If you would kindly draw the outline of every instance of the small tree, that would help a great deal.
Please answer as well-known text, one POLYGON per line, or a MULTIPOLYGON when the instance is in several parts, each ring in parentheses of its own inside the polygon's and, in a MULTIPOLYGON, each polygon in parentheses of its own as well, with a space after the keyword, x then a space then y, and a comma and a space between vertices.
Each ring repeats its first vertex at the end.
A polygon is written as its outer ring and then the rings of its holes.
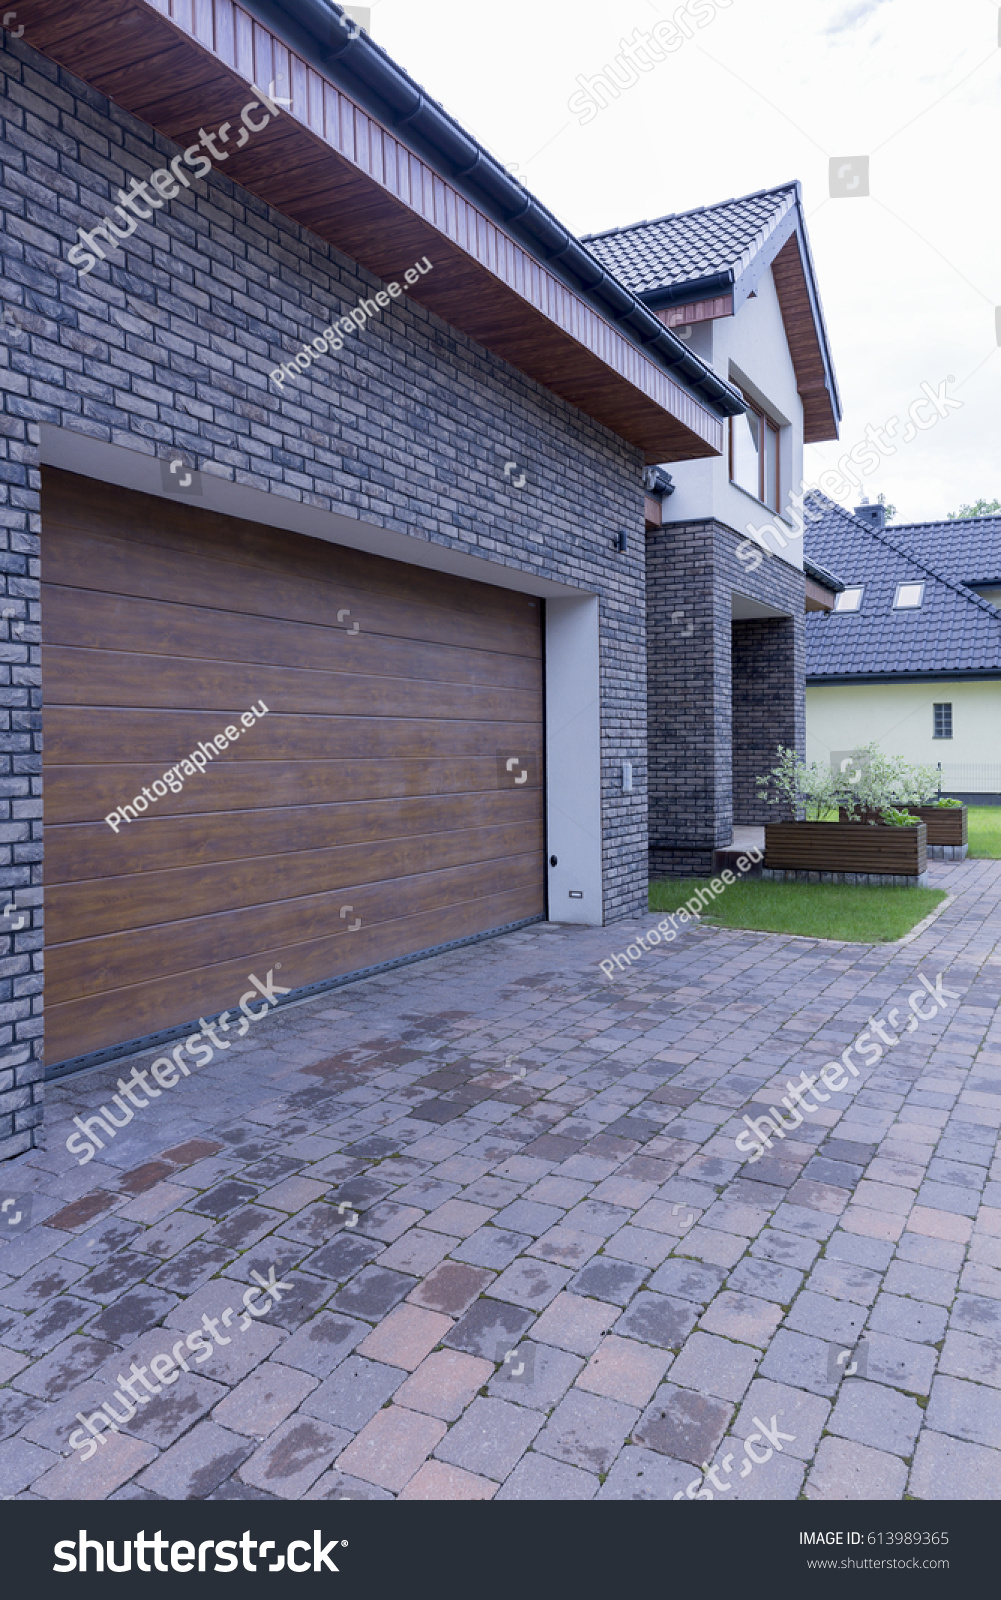
POLYGON ((806 820, 820 821, 838 803, 835 778, 829 767, 816 763, 807 764, 794 749, 778 746, 779 760, 770 772, 755 781, 759 798, 769 804, 782 805, 791 811, 793 820, 798 819, 802 811, 807 811, 806 820))

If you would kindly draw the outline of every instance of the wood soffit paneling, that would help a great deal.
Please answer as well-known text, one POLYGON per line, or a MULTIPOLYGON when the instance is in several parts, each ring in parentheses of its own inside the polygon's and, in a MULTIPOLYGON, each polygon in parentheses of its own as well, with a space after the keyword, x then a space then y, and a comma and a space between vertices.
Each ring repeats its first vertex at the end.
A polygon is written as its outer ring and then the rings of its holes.
POLYGON ((826 373, 797 236, 793 234, 777 254, 771 268, 804 412, 804 443, 813 443, 836 439, 838 435, 838 421, 827 385, 826 373))
MULTIPOLYGON (((723 452, 723 422, 383 126, 231 0, 34 0, 24 40, 183 148, 237 116, 254 83, 292 101, 289 108, 217 169, 387 282, 427 255, 434 267, 410 292, 419 303, 639 448, 650 463, 710 456, 723 452)), ((277 345, 274 362, 294 353, 277 345)))

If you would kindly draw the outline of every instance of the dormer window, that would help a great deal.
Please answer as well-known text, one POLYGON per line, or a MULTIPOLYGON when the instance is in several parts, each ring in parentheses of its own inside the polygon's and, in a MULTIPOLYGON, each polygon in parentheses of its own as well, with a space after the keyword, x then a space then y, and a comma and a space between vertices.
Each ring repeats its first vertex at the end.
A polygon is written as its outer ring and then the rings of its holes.
POLYGON ((917 609, 922 607, 925 587, 923 582, 905 583, 897 585, 894 601, 894 609, 917 609))
POLYGON ((834 607, 835 613, 859 612, 864 591, 863 585, 854 587, 847 587, 837 595, 834 607))
POLYGON ((748 408, 744 415, 732 417, 730 421, 730 477, 733 482, 773 511, 779 510, 779 427, 747 395, 742 394, 748 408))

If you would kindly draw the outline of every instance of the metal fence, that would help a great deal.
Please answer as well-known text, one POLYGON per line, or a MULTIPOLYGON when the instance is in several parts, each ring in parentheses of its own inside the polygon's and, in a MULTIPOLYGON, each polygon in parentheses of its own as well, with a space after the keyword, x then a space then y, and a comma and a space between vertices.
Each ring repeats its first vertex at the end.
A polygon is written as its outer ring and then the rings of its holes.
POLYGON ((938 763, 941 791, 945 793, 966 792, 976 794, 1001 794, 1001 763, 969 764, 938 763))

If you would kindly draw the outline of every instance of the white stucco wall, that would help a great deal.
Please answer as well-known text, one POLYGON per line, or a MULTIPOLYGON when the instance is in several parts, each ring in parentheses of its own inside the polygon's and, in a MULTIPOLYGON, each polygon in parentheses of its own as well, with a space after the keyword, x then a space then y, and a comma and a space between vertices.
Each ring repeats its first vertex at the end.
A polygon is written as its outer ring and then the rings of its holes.
MULTIPOLYGON (((920 764, 1001 768, 1001 680, 946 680, 913 682, 818 686, 808 685, 806 693, 807 761, 827 762, 832 751, 848 751, 875 741, 884 752, 920 764), (933 738, 933 703, 950 702, 953 708, 953 739, 933 738)), ((950 781, 947 773, 945 787, 974 790, 981 785, 966 781, 950 781)), ((987 782, 984 787, 996 790, 996 782, 987 782)))
MULTIPOLYGON (((686 342, 722 376, 745 390, 780 426, 779 455, 780 503, 785 506, 791 491, 799 490, 803 469, 803 410, 771 271, 762 275, 755 297, 744 301, 734 316, 694 325, 686 342)), ((674 521, 713 516, 742 535, 771 521, 774 515, 761 502, 729 481, 728 438, 721 458, 669 464, 676 490, 664 505, 665 520, 674 521)), ((795 566, 803 568, 802 539, 791 534, 785 550, 766 537, 768 547, 795 566)))

